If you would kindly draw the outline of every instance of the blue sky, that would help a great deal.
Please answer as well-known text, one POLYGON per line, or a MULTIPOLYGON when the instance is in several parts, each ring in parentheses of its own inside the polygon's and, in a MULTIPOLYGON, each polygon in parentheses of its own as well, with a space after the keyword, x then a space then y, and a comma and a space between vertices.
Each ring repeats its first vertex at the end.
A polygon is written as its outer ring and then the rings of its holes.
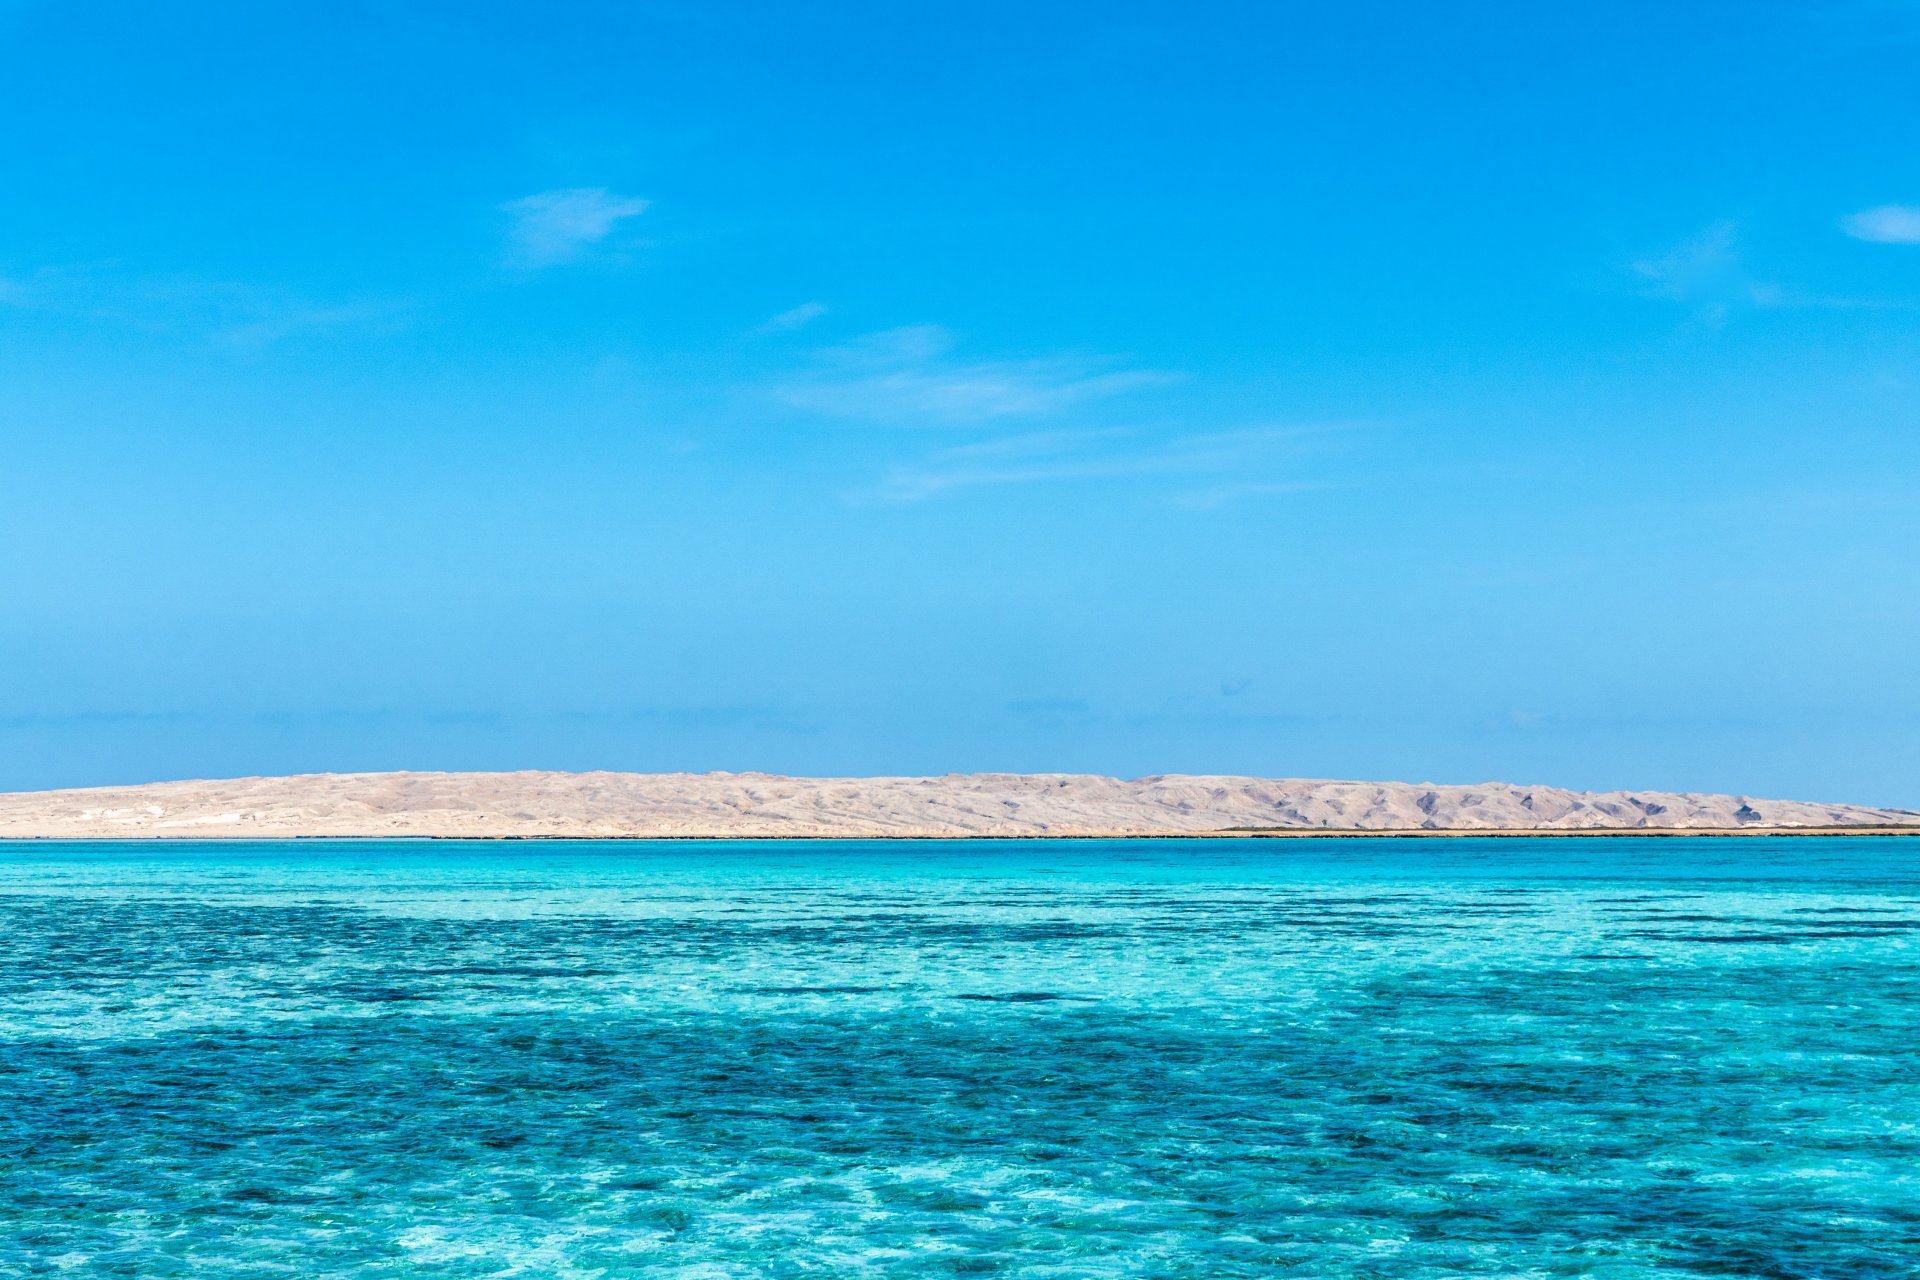
POLYGON ((319 770, 540 767, 857 773, 1028 770, 1243 773, 1704 789, 1920 804, 1920 7, 1904 3, 1492 4, 43 4, 0 1, 0 788, 319 770))

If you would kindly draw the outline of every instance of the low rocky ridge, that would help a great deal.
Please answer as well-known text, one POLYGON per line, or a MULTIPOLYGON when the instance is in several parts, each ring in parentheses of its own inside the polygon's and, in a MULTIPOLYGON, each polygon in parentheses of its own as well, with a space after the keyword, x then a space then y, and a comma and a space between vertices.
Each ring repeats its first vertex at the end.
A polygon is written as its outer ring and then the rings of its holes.
POLYGON ((1920 811, 1705 794, 1618 791, 1597 793, 1496 783, 1463 786, 1169 775, 1125 780, 1093 775, 972 774, 927 778, 797 778, 753 773, 663 774, 519 772, 332 774, 169 783, 0 795, 0 838, 392 836, 485 837, 847 837, 1179 834, 1255 830, 1385 831, 1659 829, 1727 830, 1920 825, 1920 811))

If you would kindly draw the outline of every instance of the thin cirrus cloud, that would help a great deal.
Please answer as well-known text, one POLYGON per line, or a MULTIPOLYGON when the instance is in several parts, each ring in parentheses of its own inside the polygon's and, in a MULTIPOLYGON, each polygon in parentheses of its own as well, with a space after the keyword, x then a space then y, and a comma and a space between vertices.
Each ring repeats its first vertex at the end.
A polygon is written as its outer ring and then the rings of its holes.
POLYGON ((1116 369, 1107 361, 1065 357, 1006 360, 969 359, 956 354, 953 336, 939 325, 921 325, 870 334, 850 344, 817 352, 815 371, 782 384, 779 396, 794 407, 831 416, 901 425, 973 425, 1023 417, 1046 417, 1125 393, 1165 385, 1178 379, 1162 371, 1116 369))
POLYGON ((1888 244, 1920 244, 1920 206, 1884 205, 1860 211, 1840 219, 1839 225, 1846 234, 1858 240, 1888 244))
POLYGON ((511 220, 508 258, 513 265, 529 268, 549 267, 577 260, 593 247, 608 239, 623 222, 647 211, 649 200, 620 195, 601 188, 566 188, 539 193, 514 200, 501 207, 511 220))
POLYGON ((791 406, 830 417, 923 429, 1025 426, 1024 430, 949 445, 886 469, 874 486, 845 495, 856 503, 913 504, 964 491, 1014 485, 1138 481, 1148 483, 1157 497, 1189 509, 1211 509, 1245 498, 1325 487, 1294 475, 1299 459, 1320 446, 1314 442, 1347 424, 1198 431, 1088 423, 1088 410, 1110 413, 1118 400, 1180 381, 1178 375, 1159 370, 1118 367, 1111 359, 1077 356, 1007 359, 970 358, 960 353, 953 335, 940 326, 922 325, 887 330, 814 352, 814 370, 779 386, 779 394, 791 406))
POLYGON ((1737 306, 1768 306, 1778 291, 1775 286, 1755 280, 1746 268, 1738 248, 1737 224, 1723 219, 1657 255, 1634 261, 1632 269, 1649 295, 1686 305, 1709 323, 1720 323, 1737 306))
POLYGON ((963 490, 1001 486, 1086 481, 1153 480, 1172 505, 1198 510, 1215 509, 1241 498, 1289 494, 1327 487, 1296 474, 1303 460, 1357 424, 1331 423, 1302 426, 1265 426, 1221 431, 1171 434, 1146 430, 1100 429, 1035 432, 950 447, 888 471, 877 490, 863 497, 891 504, 917 503, 963 490))
POLYGON ((1633 262, 1632 269, 1646 295, 1687 306, 1704 323, 1717 327, 1737 311, 1761 311, 1803 308, 1849 309, 1899 306, 1897 302, 1810 292, 1756 276, 1747 264, 1739 244, 1739 229, 1736 223, 1722 219, 1662 253, 1633 262))
POLYGON ((768 319, 754 328, 757 333, 769 334, 793 332, 806 326, 827 313, 829 308, 820 302, 808 302, 791 308, 768 319))
POLYGON ((389 329, 403 322, 407 304, 393 300, 328 300, 311 298, 277 287, 184 275, 151 275, 132 273, 110 263, 42 268, 22 276, 0 279, 0 306, 139 333, 207 341, 219 346, 244 349, 263 347, 301 335, 389 329))

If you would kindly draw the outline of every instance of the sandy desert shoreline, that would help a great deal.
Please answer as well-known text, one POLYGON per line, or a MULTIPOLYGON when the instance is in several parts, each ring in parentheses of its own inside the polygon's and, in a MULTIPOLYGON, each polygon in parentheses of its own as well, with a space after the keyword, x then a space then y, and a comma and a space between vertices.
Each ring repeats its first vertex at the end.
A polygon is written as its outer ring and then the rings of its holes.
POLYGON ((1729 838, 1794 837, 1899 838, 1920 836, 1920 824, 1883 827, 1808 827, 1700 828, 1371 830, 1338 828, 1184 832, 1117 832, 1011 835, 937 834, 875 835, 623 835, 601 836, 553 835, 349 835, 167 834, 79 836, 71 835, 0 835, 0 844, 147 843, 193 842, 345 844, 373 842, 435 844, 458 843, 758 843, 837 844, 867 842, 1064 841, 1136 840, 1209 841, 1236 839, 1341 839, 1672 838, 1729 838))
POLYGON ((976 774, 935 777, 803 778, 754 773, 662 774, 520 772, 328 774, 176 782, 0 795, 0 839, 868 839, 1373 836, 1920 834, 1920 811, 1697 793, 1641 791, 1584 792, 1501 783, 1467 785, 1180 775, 1127 779, 1075 774, 976 774))

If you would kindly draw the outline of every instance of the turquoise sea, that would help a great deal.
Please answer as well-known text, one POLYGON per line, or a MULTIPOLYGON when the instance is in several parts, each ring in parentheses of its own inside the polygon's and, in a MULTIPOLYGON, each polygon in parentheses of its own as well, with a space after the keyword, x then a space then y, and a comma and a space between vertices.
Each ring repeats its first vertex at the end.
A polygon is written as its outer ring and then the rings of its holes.
POLYGON ((277 1277, 1595 1277, 1916 1277, 1920 1268, 1920 839, 1585 839, 1044 842, 0 844, 0 1276, 277 1277))

